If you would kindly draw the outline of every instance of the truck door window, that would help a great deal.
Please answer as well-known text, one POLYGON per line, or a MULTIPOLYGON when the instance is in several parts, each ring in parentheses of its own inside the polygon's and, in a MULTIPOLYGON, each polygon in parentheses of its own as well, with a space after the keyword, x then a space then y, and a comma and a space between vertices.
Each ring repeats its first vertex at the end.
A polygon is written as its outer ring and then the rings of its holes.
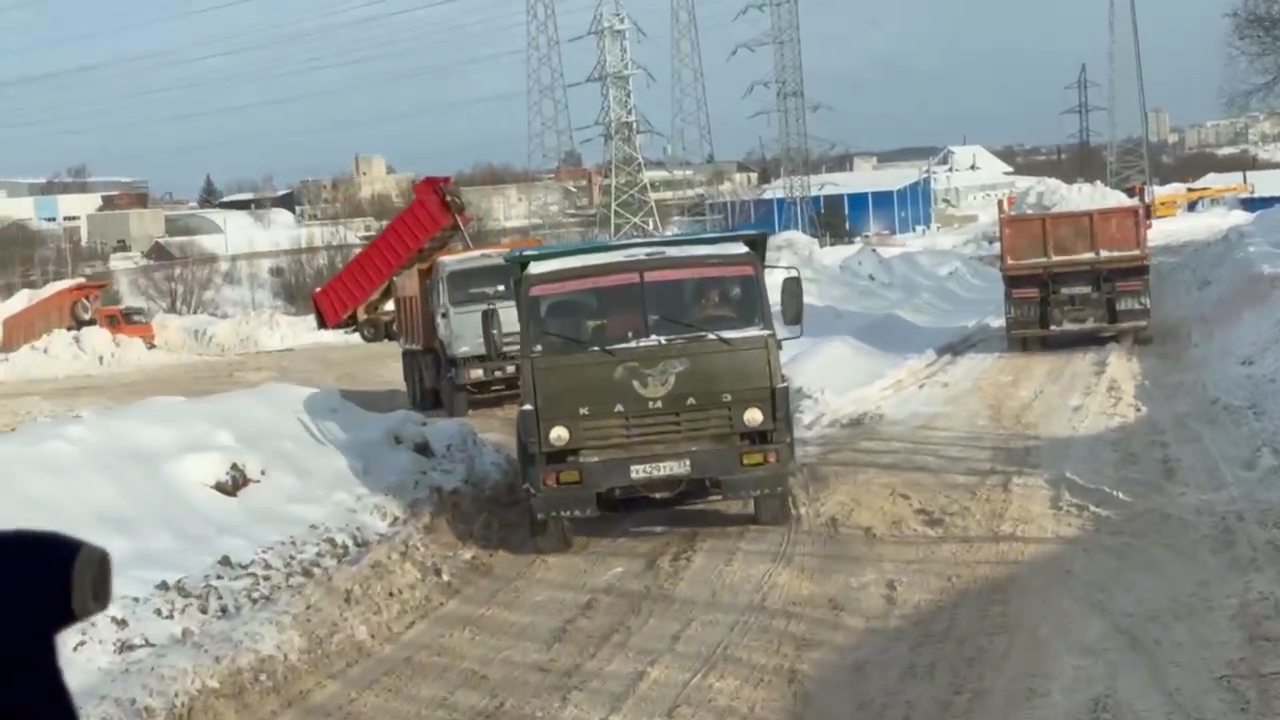
POLYGON ((466 268, 461 268, 448 271, 445 280, 449 305, 456 307, 475 304, 510 301, 514 299, 511 270, 504 264, 466 268))
POLYGON ((530 330, 533 344, 545 351, 580 351, 586 347, 626 342, 643 336, 644 322, 640 276, 637 272, 553 282, 532 286, 529 291, 533 320, 530 330))
POLYGON ((697 328, 718 332, 762 327, 762 298, 759 275, 753 266, 737 265, 655 270, 644 274, 645 305, 650 315, 649 334, 656 336, 688 335, 697 328))
POLYGON ((110 315, 106 318, 108 326, 113 328, 121 326, 121 321, 119 317, 115 315, 110 315))

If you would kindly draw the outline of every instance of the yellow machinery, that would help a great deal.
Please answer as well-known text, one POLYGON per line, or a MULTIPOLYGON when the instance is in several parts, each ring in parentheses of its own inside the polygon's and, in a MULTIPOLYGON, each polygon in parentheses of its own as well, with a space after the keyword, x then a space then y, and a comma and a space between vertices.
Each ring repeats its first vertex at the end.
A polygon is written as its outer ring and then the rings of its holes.
POLYGON ((1147 189, 1140 185, 1135 185, 1126 193, 1131 197, 1142 199, 1147 208, 1149 219, 1160 219, 1174 216, 1182 212, 1195 202, 1252 194, 1254 190, 1253 185, 1243 183, 1234 185, 1202 188, 1188 187, 1183 192, 1166 193, 1151 197, 1147 189))

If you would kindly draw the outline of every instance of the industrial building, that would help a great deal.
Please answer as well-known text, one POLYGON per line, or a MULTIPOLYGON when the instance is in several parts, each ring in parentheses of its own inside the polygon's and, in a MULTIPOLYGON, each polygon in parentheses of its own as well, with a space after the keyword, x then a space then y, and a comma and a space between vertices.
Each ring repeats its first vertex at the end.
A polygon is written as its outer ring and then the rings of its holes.
MULTIPOLYGON (((907 234, 933 225, 931 175, 923 168, 893 168, 815 175, 810 178, 812 200, 822 232, 829 235, 851 237, 891 234, 907 234)), ((752 229, 776 232, 782 231, 784 190, 781 180, 765 186, 755 198, 714 200, 708 203, 708 215, 717 218, 721 226, 730 229, 752 229)))

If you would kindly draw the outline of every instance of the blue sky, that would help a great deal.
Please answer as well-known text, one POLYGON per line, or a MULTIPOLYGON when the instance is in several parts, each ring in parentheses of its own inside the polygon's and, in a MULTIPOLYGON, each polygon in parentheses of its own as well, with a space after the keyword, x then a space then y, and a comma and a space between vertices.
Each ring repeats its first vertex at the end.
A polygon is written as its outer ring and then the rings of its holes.
MULTIPOLYGON (((345 170, 356 152, 381 153, 402 170, 443 174, 484 160, 523 162, 526 155, 523 1, 482 0, 192 0, 188 3, 109 3, 72 0, 0 0, 0 20, 9 30, 0 51, 0 87, 6 111, 0 119, 0 146, 7 148, 0 175, 40 175, 84 160, 98 174, 148 177, 157 189, 193 194, 206 171, 221 179, 272 174, 281 181, 345 170)), ((1053 142, 1074 129, 1058 112, 1075 102, 1064 88, 1086 61, 1099 82, 1106 82, 1106 0, 1043 4, 1032 11, 1024 0, 852 2, 848 0, 801 0, 808 95, 832 108, 811 118, 810 134, 856 149, 955 143, 1053 142)), ((1218 116, 1223 7, 1190 0, 1141 0, 1148 103, 1168 108, 1175 124, 1218 116)), ((741 0, 705 0, 699 10, 713 132, 720 157, 739 156, 771 133, 764 120, 748 118, 759 106, 741 93, 768 68, 768 56, 727 58, 732 47, 762 29, 760 16, 732 22, 741 0)), ((633 51, 657 79, 637 86, 640 107, 659 131, 669 124, 668 0, 630 0, 627 6, 648 35, 633 51)), ((558 0, 562 39, 586 32, 595 0, 558 0)), ((565 45, 566 74, 572 83, 588 75, 596 48, 588 39, 565 45)), ((570 89, 574 125, 593 122, 600 101, 596 87, 570 89)), ((599 143, 582 145, 588 161, 599 156, 599 143)))

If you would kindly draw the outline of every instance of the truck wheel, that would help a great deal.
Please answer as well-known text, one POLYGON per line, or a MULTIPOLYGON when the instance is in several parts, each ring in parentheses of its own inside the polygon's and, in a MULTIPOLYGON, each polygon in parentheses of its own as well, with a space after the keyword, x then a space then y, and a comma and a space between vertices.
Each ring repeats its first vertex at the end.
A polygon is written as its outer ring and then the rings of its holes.
POLYGON ((449 375, 441 380, 440 395, 441 401, 447 416, 454 418, 468 417, 469 412, 469 399, 465 388, 459 387, 449 375))
POLYGON ((91 324, 93 320, 93 305, 89 299, 83 297, 76 300, 71 306, 71 311, 72 319, 76 327, 83 327, 91 324))
POLYGON ((357 331, 361 339, 367 343, 376 343, 385 340, 385 325, 380 319, 373 317, 369 317, 360 321, 357 325, 357 331))
POLYGON ((556 554, 566 552, 572 548, 573 538, 569 522, 565 517, 554 517, 543 519, 539 519, 530 512, 530 539, 534 552, 540 554, 556 554))
POLYGON ((791 496, 789 492, 777 494, 764 495, 753 498, 753 512, 755 525, 778 526, 789 524, 792 518, 791 496))
POLYGON ((394 319, 385 322, 383 334, 385 341, 394 342, 398 341, 399 337, 398 329, 394 319))
POLYGON ((1017 353, 1023 351, 1024 349, 1022 338, 1011 336, 1006 336, 1006 350, 1010 353, 1017 353))

